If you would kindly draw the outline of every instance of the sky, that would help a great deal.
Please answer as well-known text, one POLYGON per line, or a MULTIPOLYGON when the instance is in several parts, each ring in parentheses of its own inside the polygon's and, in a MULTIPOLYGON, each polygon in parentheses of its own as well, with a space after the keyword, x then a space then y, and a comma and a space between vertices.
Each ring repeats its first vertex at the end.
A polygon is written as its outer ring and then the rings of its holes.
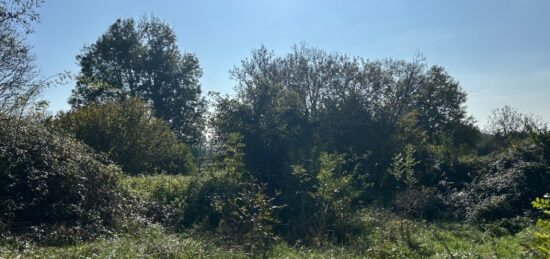
MULTIPOLYGON (((459 82, 468 95, 467 110, 482 128, 493 109, 509 105, 524 113, 532 113, 550 122, 550 0, 416 0, 331 0, 304 1, 300 0, 229 0, 223 1, 203 0, 199 1, 181 0, 47 0, 39 9, 41 18, 29 40, 34 47, 37 63, 44 77, 65 71, 78 74, 79 68, 75 58, 84 46, 95 42, 117 18, 138 18, 151 14, 171 24, 177 36, 180 50, 197 54, 203 70, 202 87, 204 93, 214 91, 231 94, 236 83, 229 78, 228 71, 250 56, 250 51, 263 45, 281 55, 287 53, 293 45, 303 42, 329 52, 338 52, 367 59, 391 58, 411 60, 417 53, 422 53, 430 65, 442 65, 459 82)), ((44 91, 43 98, 50 102, 50 112, 70 109, 67 100, 75 83, 70 82, 63 86, 52 87, 44 91)))

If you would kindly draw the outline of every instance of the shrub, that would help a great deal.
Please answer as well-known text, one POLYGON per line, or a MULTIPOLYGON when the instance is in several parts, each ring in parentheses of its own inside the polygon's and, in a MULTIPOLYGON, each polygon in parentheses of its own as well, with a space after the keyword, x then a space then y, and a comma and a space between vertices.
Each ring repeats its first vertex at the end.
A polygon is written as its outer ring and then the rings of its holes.
POLYGON ((535 240, 532 246, 542 257, 550 257, 550 220, 548 219, 550 216, 550 195, 546 194, 544 198, 536 198, 532 203, 533 207, 538 209, 542 211, 546 218, 539 218, 536 224, 538 230, 534 234, 535 240))
POLYGON ((59 115, 54 124, 60 128, 72 133, 76 138, 89 145, 97 151, 106 153, 108 157, 120 165, 125 172, 132 175, 141 174, 163 172, 171 174, 188 174, 197 171, 190 148, 178 140, 167 123, 154 117, 150 108, 146 103, 137 99, 130 99, 120 102, 112 102, 104 104, 94 104, 76 109, 68 113, 59 115))
POLYGON ((32 238, 43 238, 52 242, 63 242, 75 239, 89 239, 115 228, 125 214, 125 197, 119 188, 118 183, 121 173, 120 169, 101 156, 94 154, 90 148, 69 137, 62 136, 36 123, 26 121, 0 120, 0 226, 11 233, 32 234, 32 238))
POLYGON ((434 219, 440 216, 442 206, 442 202, 436 194, 434 188, 422 187, 417 188, 410 188, 396 193, 393 204, 393 209, 401 215, 414 218, 420 218, 430 220, 434 219))
POLYGON ((358 193, 355 189, 351 180, 352 176, 343 167, 345 161, 343 156, 335 154, 321 153, 319 160, 319 170, 314 172, 308 171, 303 166, 294 166, 294 175, 300 179, 301 188, 297 193, 302 196, 301 199, 303 201, 300 218, 303 222, 296 222, 304 227, 304 231, 311 231, 311 233, 302 233, 312 237, 315 245, 321 245, 326 241, 332 239, 341 240, 347 234, 350 227, 348 224, 353 211, 352 206, 353 200, 358 197, 358 193))
POLYGON ((393 157, 393 161, 389 169, 388 168, 388 173, 394 177, 397 181, 397 187, 401 187, 401 185, 407 188, 413 187, 414 185, 418 184, 419 180, 418 172, 415 167, 420 163, 416 160, 414 156, 415 150, 412 145, 408 145, 404 147, 403 152, 397 154, 393 157))
POLYGON ((241 136, 237 134, 231 134, 227 144, 222 148, 223 152, 220 158, 221 162, 217 162, 211 165, 197 177, 190 182, 186 199, 183 220, 183 224, 186 226, 194 225, 198 223, 203 227, 214 228, 218 226, 220 221, 221 215, 216 210, 213 205, 214 201, 220 199, 228 201, 228 196, 238 193, 240 181, 244 179, 244 166, 242 150, 244 147, 241 136))
POLYGON ((209 172, 203 175, 194 177, 190 184, 184 201, 182 222, 182 226, 193 227, 217 233, 223 238, 230 238, 230 243, 241 245, 251 253, 265 252, 268 247, 272 245, 277 238, 273 229, 274 224, 279 223, 275 212, 281 207, 273 204, 273 199, 267 195, 265 185, 256 183, 252 178, 243 177, 237 178, 223 170, 209 172))
POLYGON ((209 170, 196 177, 190 182, 183 209, 183 225, 189 226, 193 225, 205 229, 213 230, 219 233, 230 235, 233 241, 243 245, 254 255, 259 251, 264 252, 276 240, 273 225, 279 222, 274 213, 281 207, 273 204, 274 199, 266 194, 266 185, 257 182, 244 168, 242 151, 244 147, 241 136, 237 134, 231 134, 224 149, 223 160, 220 164, 212 166, 209 170))
POLYGON ((178 230, 181 226, 184 208, 189 186, 194 176, 156 175, 153 176, 125 177, 122 182, 125 188, 129 190, 132 195, 139 197, 143 208, 143 213, 146 217, 162 224, 166 227, 178 230))
POLYGON ((462 188, 454 190, 449 194, 450 203, 456 205, 469 220, 487 219, 491 220, 514 217, 529 211, 528 201, 545 193, 550 185, 550 167, 544 151, 544 143, 530 140, 526 140, 502 152, 478 160, 474 170, 469 173, 473 179, 471 183, 462 188))
POLYGON ((241 190, 235 195, 228 195, 223 199, 219 199, 217 195, 213 205, 216 211, 222 215, 219 227, 219 232, 231 234, 237 243, 244 244, 253 256, 259 252, 265 253, 270 246, 277 240, 273 228, 273 224, 280 223, 275 217, 274 212, 282 206, 273 206, 273 199, 267 196, 265 190, 265 184, 258 184, 251 181, 240 183, 241 190))

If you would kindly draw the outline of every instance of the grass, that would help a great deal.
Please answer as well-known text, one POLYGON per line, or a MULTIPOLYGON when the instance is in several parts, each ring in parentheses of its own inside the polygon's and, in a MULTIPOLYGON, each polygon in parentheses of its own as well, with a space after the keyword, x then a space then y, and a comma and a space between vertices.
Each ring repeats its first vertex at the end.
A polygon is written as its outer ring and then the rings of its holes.
MULTIPOLYGON (((346 244, 334 244, 321 247, 307 247, 279 242, 265 255, 270 258, 535 258, 521 245, 529 239, 531 229, 525 229, 519 233, 496 236, 489 231, 473 225, 457 223, 429 223, 406 220, 391 216, 386 212, 369 212, 364 215, 371 225, 364 234, 346 244), (372 218, 375 214, 385 218, 372 218)), ((46 247, 20 243, 2 246, 0 250, 0 258, 150 258, 249 258, 250 254, 227 241, 217 236, 202 233, 171 233, 156 224, 130 234, 119 235, 92 242, 60 247, 46 247)))
POLYGON ((5 258, 110 258, 207 258, 244 258, 247 256, 241 252, 230 249, 213 246, 207 241, 197 237, 192 238, 185 234, 178 234, 168 233, 161 227, 157 225, 153 225, 145 228, 135 233, 115 236, 110 238, 102 239, 93 242, 60 247, 44 247, 25 244, 6 246, 0 248, 0 257, 5 258))
MULTIPOLYGON (((326 244, 321 247, 309 247, 299 244, 290 244, 280 241, 262 255, 271 258, 536 258, 526 249, 524 244, 530 242, 532 227, 509 231, 503 224, 477 225, 455 222, 426 222, 401 218, 387 211, 373 208, 357 212, 363 228, 362 234, 338 244, 326 244)), ((0 258, 247 258, 252 257, 237 244, 231 242, 231 237, 217 234, 189 231, 180 233, 173 232, 154 224, 146 227, 139 227, 125 234, 119 234, 99 239, 93 242, 57 247, 32 244, 22 241, 5 241, 0 244, 0 258)), ((123 183, 132 192, 146 199, 174 205, 179 203, 192 178, 184 176, 149 176, 147 177, 127 177, 123 183)))

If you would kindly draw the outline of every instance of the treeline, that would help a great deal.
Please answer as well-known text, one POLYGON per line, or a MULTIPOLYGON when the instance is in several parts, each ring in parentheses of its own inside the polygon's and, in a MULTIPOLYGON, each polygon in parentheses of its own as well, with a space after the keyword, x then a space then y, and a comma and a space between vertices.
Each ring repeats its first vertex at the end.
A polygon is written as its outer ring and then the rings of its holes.
POLYGON ((30 50, 24 42, 40 1, 1 3, 2 58, 11 61, 0 64, 0 72, 7 80, 0 81, 0 98, 2 109, 0 120, 0 228, 3 237, 22 236, 49 243, 63 243, 89 239, 116 231, 126 231, 140 224, 160 223, 176 231, 195 229, 230 234, 236 241, 261 252, 277 239, 315 245, 331 242, 345 242, 366 227, 361 225, 360 210, 370 207, 385 208, 406 217, 428 220, 447 220, 481 222, 539 216, 529 203, 550 191, 550 134, 545 123, 531 115, 522 114, 507 106, 493 111, 487 132, 480 130, 465 110, 466 94, 457 81, 440 66, 430 66, 420 55, 411 61, 390 59, 371 60, 323 51, 304 44, 296 45, 287 55, 278 55, 264 47, 256 49, 229 73, 236 83, 235 94, 226 96, 214 93, 210 95, 211 112, 207 114, 207 102, 200 89, 201 70, 197 56, 179 51, 172 28, 156 18, 118 20, 94 43, 85 47, 77 57, 80 69, 70 100, 71 110, 52 116, 45 115, 43 103, 31 102, 41 88, 54 82, 37 79, 30 50), (144 198, 129 190, 124 183, 129 176, 154 174, 190 175, 187 184, 156 184, 154 195, 144 198))

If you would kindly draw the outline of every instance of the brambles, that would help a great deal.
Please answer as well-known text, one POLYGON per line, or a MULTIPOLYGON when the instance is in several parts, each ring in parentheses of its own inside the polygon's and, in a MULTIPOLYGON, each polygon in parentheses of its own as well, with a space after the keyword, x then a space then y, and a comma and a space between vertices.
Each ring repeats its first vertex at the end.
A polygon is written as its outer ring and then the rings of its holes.
POLYGON ((36 123, 26 121, 14 120, 7 122, 0 120, 0 223, 8 232, 23 234, 46 243, 62 243, 78 240, 86 240, 111 231, 125 217, 127 208, 127 199, 118 184, 121 174, 120 169, 101 156, 96 154, 89 148, 73 139, 50 130, 36 123))

